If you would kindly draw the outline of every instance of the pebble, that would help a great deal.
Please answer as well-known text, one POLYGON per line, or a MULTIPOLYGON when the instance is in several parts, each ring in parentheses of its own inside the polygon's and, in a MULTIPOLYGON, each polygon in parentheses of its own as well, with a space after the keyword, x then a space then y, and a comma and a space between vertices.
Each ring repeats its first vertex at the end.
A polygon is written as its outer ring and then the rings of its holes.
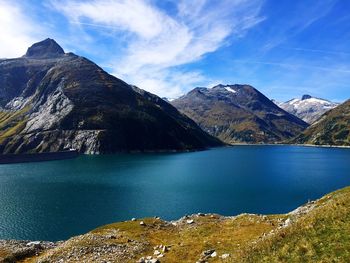
POLYGON ((190 224, 194 223, 194 220, 193 219, 190 219, 186 221, 188 223, 186 224, 190 224))
POLYGON ((143 220, 142 222, 141 220, 140 224, 141 226, 145 226, 146 225, 143 220))
POLYGON ((25 245, 28 246, 36 246, 41 244, 41 242, 39 241, 31 241, 33 242, 29 242, 25 245))
POLYGON ((227 253, 224 254, 223 253, 220 257, 220 258, 225 259, 229 257, 231 255, 227 253))

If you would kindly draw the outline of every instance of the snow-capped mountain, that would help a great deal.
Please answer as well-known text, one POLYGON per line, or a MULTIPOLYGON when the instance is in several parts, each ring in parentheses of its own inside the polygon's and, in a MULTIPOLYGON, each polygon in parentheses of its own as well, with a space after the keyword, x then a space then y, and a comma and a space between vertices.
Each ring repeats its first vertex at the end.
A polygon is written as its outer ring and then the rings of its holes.
POLYGON ((309 95, 303 95, 301 99, 295 98, 285 102, 279 103, 281 102, 274 101, 279 107, 292 114, 300 118, 306 122, 311 124, 315 122, 322 115, 326 112, 334 108, 340 104, 338 103, 332 102, 328 100, 313 97, 309 95))
POLYGON ((283 110, 273 103, 266 96, 250 85, 242 85, 238 84, 232 85, 224 85, 220 84, 211 88, 198 87, 189 92, 185 95, 171 102, 179 111, 185 114, 195 121, 199 126, 210 134, 229 144, 240 143, 277 143, 294 137, 306 128, 309 125, 295 116, 283 110))

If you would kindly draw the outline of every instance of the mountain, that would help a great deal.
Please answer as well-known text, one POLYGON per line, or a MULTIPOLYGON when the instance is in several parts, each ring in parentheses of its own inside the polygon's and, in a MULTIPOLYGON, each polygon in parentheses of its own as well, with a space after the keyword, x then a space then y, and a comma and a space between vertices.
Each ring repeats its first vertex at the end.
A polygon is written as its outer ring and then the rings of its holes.
POLYGON ((333 109, 325 113, 321 118, 302 133, 291 141, 294 143, 304 144, 327 145, 345 145, 350 146, 350 100, 347 101, 333 109))
POLYGON ((309 95, 303 95, 301 99, 294 98, 286 102, 281 103, 277 103, 278 106, 288 112, 298 117, 308 123, 311 124, 317 120, 322 115, 329 110, 334 108, 340 104, 333 102, 327 100, 313 97, 309 95))
POLYGON ((136 88, 109 74, 89 60, 71 53, 66 53, 53 39, 47 39, 31 46, 23 57, 12 59, 5 59, 0 61, 0 152, 13 153, 54 152, 69 148, 73 148, 83 153, 105 153, 121 151, 189 150, 221 145, 221 142, 202 131, 192 120, 177 111, 173 106, 156 96, 136 88))
POLYGON ((185 95, 171 102, 175 107, 197 122, 204 130, 227 143, 273 143, 280 142, 286 139, 291 138, 298 134, 309 125, 305 122, 281 109, 256 89, 248 85, 220 85, 210 88, 196 88, 185 95))

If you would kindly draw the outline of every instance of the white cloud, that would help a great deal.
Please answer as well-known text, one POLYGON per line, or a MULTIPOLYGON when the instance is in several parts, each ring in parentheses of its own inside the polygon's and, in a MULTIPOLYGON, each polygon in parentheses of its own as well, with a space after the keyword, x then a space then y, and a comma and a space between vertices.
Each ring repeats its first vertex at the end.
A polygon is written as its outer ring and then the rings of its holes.
POLYGON ((199 72, 192 73, 188 71, 178 70, 180 66, 200 60, 203 56, 218 49, 223 46, 232 34, 238 37, 248 29, 263 20, 259 15, 262 0, 230 0, 214 1, 198 0, 188 1, 182 0, 173 2, 178 11, 171 15, 164 10, 159 9, 154 1, 140 0, 91 0, 89 1, 52 1, 54 7, 68 18, 72 26, 77 25, 81 27, 97 28, 114 32, 114 39, 120 37, 120 32, 127 36, 127 46, 123 55, 119 54, 105 62, 111 65, 114 74, 131 83, 162 96, 178 96, 195 85, 206 80, 199 72))
POLYGON ((0 42, 0 58, 7 58, 18 57, 25 54, 27 48, 37 40, 37 32, 42 32, 37 25, 33 23, 22 8, 13 1, 0 0, 0 35, 2 36, 0 42))

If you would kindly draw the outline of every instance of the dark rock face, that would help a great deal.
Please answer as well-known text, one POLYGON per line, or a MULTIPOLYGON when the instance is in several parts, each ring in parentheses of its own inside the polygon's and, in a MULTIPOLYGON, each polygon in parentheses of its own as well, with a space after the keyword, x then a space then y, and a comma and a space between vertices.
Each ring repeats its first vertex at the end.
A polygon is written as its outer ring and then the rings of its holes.
POLYGON ((293 143, 305 144, 324 145, 350 146, 350 99, 342 104, 331 110, 322 115, 321 118, 312 125, 302 133, 292 140, 293 143))
POLYGON ((64 54, 64 50, 52 39, 48 38, 47 39, 40 42, 34 44, 29 48, 28 49, 25 55, 25 57, 38 58, 52 58, 60 56, 64 54))
POLYGON ((21 58, 4 60, 0 61, 0 152, 7 153, 53 152, 73 148, 84 153, 102 153, 122 151, 138 151, 191 150, 221 145, 222 143, 201 130, 192 120, 180 113, 171 105, 154 95, 141 90, 137 90, 123 81, 108 74, 95 64, 87 59, 70 53, 64 54, 54 41, 49 39, 35 44, 28 50, 27 55, 21 58))
POLYGON ((302 98, 302 100, 304 100, 312 98, 312 96, 310 95, 303 95, 302 98))
POLYGON ((249 85, 219 85, 210 89, 204 88, 196 88, 184 96, 172 102, 174 106, 198 123, 207 132, 219 138, 226 143, 276 143, 295 136, 308 126, 305 122, 290 114, 281 109, 261 93, 249 85))

